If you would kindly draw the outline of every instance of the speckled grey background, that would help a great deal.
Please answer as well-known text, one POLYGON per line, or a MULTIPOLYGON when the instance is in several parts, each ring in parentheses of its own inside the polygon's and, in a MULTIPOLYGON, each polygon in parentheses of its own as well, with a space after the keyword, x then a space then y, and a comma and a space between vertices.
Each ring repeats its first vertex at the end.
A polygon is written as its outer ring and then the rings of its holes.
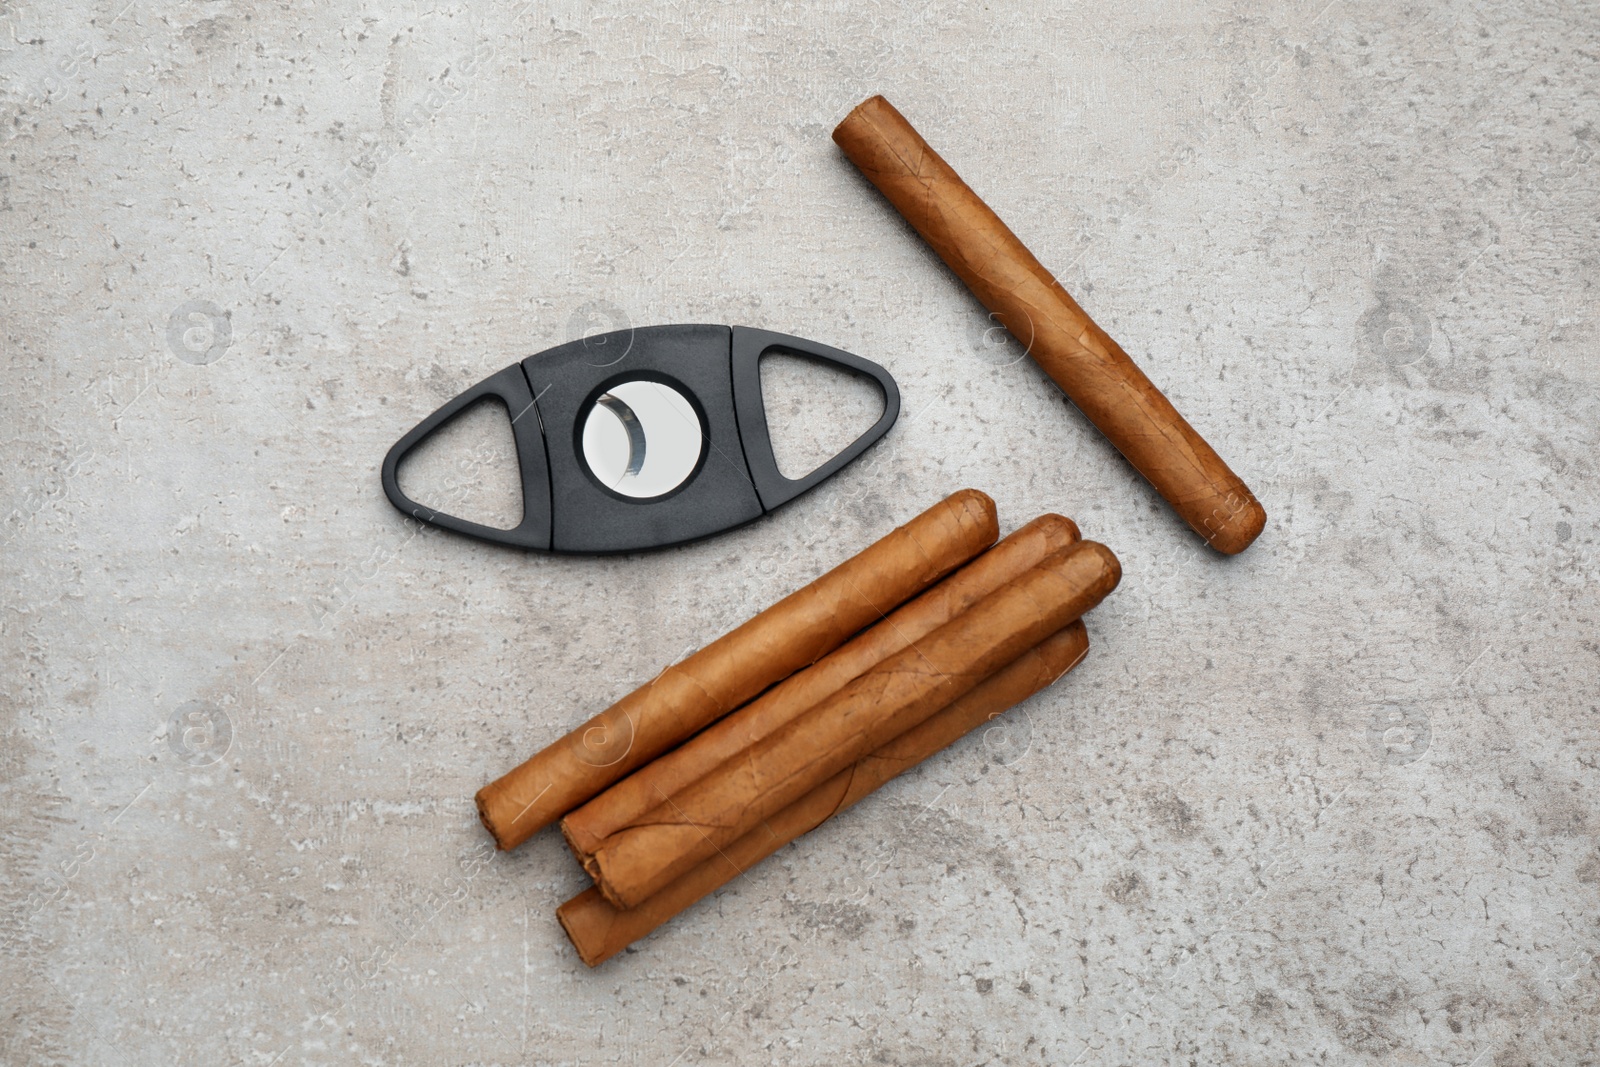
MULTIPOLYGON (((1583 1064, 1600 1058, 1600 738, 1596 702, 1600 10, 1593 2, 877 5, 11 2, 0 3, 0 299, 4 340, 0 641, 0 1061, 19 1064, 1142 1063, 1583 1064), (1046 509, 1070 514, 1125 561, 1123 587, 1090 617, 1091 658, 1013 718, 1002 761, 976 740, 943 754, 595 973, 576 961, 552 914, 584 881, 552 832, 511 855, 486 856, 471 793, 561 731, 948 492, 970 484, 994 495, 1007 530, 1046 509), (884 362, 904 390, 901 424, 868 458, 774 518, 709 542, 648 557, 596 560, 523 555, 409 527, 381 496, 376 467, 388 445, 439 402, 517 358, 602 325, 727 321, 798 333, 884 362), (983 312, 838 153, 827 135, 855 102, 879 90, 896 103, 1145 367, 1265 500, 1270 528, 1241 558, 1210 555, 1034 368, 989 334, 983 312)), ((499 471, 492 442, 455 463, 467 495, 499 471)))

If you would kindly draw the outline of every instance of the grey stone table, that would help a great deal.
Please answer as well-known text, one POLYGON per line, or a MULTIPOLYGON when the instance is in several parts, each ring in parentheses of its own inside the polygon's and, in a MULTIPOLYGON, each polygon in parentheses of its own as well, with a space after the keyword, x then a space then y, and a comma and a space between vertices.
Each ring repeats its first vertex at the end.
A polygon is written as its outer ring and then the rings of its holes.
MULTIPOLYGON (((0 3, 1 541, 0 1061, 19 1064, 1160 1063, 1582 1064, 1600 1056, 1600 727, 1596 727, 1600 12, 1586 2, 873 5, 39 2, 0 3), (487 855, 471 794, 544 742, 951 490, 989 491, 1008 529, 1047 509, 1068 514, 1123 558, 1125 583, 1089 620, 1094 648, 1080 670, 1009 717, 1004 738, 958 744, 594 973, 577 962, 552 914, 584 881, 552 832, 512 854, 487 855), (683 321, 742 323, 813 337, 888 365, 906 398, 901 424, 863 461, 773 518, 691 548, 602 560, 525 555, 411 527, 382 498, 376 468, 390 442, 438 403, 512 360, 597 328, 683 321), (1015 347, 829 142, 832 125, 874 91, 893 99, 1148 371, 1265 500, 1269 530, 1240 558, 1210 555, 1015 347)), ((467 426, 430 458, 465 507, 500 508, 504 444, 467 426)), ((827 444, 852 393, 792 384, 777 405, 801 446, 827 444)))

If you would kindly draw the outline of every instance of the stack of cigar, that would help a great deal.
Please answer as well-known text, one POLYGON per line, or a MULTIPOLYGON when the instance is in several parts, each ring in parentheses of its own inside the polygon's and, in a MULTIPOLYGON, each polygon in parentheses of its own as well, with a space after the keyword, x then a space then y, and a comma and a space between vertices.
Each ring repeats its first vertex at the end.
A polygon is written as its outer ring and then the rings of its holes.
POLYGON ((1072 520, 1047 513, 1000 541, 994 502, 977 490, 963 489, 828 573, 684 660, 478 793, 479 815, 501 849, 513 848, 555 820, 594 885, 558 908, 558 917, 585 963, 595 966, 893 777, 1061 677, 1085 656, 1089 641, 1080 618, 1120 581, 1120 563, 1104 545, 1082 540, 1072 520))

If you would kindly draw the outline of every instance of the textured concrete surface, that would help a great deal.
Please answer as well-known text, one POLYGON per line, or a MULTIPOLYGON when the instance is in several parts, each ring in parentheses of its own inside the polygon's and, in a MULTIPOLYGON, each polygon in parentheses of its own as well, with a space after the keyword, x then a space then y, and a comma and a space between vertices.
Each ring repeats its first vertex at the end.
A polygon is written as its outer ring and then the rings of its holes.
MULTIPOLYGON (((1592 2, 876 5, 8 2, 0 10, 0 296, 5 354, 0 463, 4 597, 0 623, 0 1061, 20 1064, 1143 1063, 1584 1064, 1600 1058, 1600 739, 1596 703, 1600 11, 1592 2), (584 882, 553 834, 493 856, 470 807, 475 788, 639 682, 952 489, 990 491, 1007 526, 1059 509, 1122 555, 1125 584, 1089 621, 1094 647, 1081 670, 1013 716, 1010 737, 947 752, 595 973, 577 963, 551 913, 584 882), (623 559, 540 558, 410 528, 381 496, 376 467, 391 441, 441 401, 514 359, 602 325, 726 321, 799 333, 884 362, 906 397, 902 422, 869 458, 770 521, 680 551, 623 559), (836 151, 827 134, 852 104, 888 94, 1147 369, 1265 500, 1272 524, 1244 557, 1210 556, 1040 374, 989 333, 983 313, 836 151)), ((492 485, 503 453, 491 440, 454 461, 463 496, 492 485)))

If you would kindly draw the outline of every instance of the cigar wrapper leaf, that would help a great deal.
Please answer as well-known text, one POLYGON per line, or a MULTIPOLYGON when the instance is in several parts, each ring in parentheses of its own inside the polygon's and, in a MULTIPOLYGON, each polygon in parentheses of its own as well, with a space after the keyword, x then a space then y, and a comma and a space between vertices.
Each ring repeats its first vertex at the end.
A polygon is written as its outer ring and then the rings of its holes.
POLYGON ((1080 409, 1206 542, 1221 553, 1234 554, 1249 546, 1265 526, 1265 510, 1250 490, 1120 347, 1085 312, 1000 219, 885 98, 876 95, 855 108, 833 132, 834 141, 1080 409))
POLYGON ((993 500, 969 488, 953 494, 813 582, 677 664, 478 792, 479 816, 500 849, 510 849, 642 765, 805 666, 811 664, 993 544, 999 533, 993 500))
POLYGON ((1092 541, 1080 541, 1056 553, 914 645, 888 659, 653 810, 638 823, 613 835, 593 854, 596 883, 609 901, 622 908, 633 906, 841 770, 927 718, 1097 604, 1120 580, 1120 565, 1107 547, 1092 541))
POLYGON ((593 885, 557 908, 558 918, 584 962, 592 967, 605 961, 781 848, 849 806, 884 783, 990 721, 1006 709, 1046 687, 1077 665, 1088 651, 1088 638, 1082 622, 1077 620, 1039 644, 934 715, 833 777, 747 832, 716 855, 689 870, 630 910, 617 909, 593 885))
POLYGON ((932 632, 1057 551, 1080 539, 1077 526, 1064 516, 1046 514, 1025 525, 974 560, 809 667, 803 669, 678 747, 645 765, 561 820, 562 834, 585 869, 592 867, 592 856, 607 838, 641 819, 665 801, 750 746, 768 736, 873 667, 932 632))

